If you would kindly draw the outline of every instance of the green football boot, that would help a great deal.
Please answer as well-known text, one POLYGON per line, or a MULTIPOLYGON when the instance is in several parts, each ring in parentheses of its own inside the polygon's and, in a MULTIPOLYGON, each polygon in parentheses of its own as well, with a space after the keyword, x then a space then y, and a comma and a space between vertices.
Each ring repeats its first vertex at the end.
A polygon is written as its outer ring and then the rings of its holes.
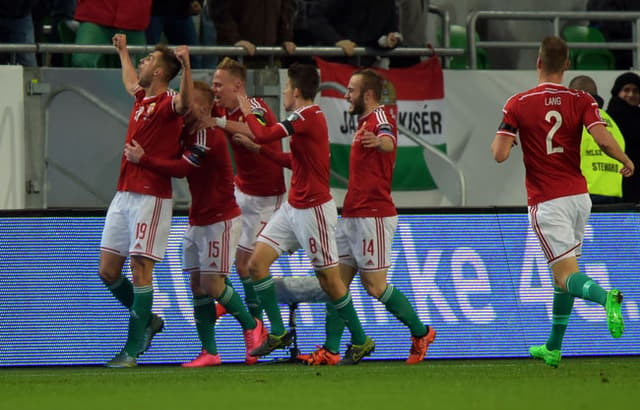
POLYGON ((612 289, 608 292, 605 307, 607 316, 608 328, 613 338, 620 338, 624 331, 624 324, 621 309, 621 305, 623 298, 623 294, 617 289, 612 289))
POLYGON ((547 365, 552 367, 557 368, 561 359, 561 350, 550 350, 546 347, 546 343, 542 345, 532 346, 529 349, 529 353, 531 357, 543 360, 547 365))
POLYGON ((293 337, 290 332, 286 332, 280 336, 276 336, 272 334, 268 334, 267 339, 263 343, 263 344, 252 350, 249 354, 251 356, 258 357, 267 355, 276 349, 280 348, 284 348, 290 345, 293 341, 293 337))
POLYGON ((137 363, 136 358, 131 356, 124 350, 120 351, 115 357, 107 362, 104 366, 110 368, 129 368, 136 367, 137 363))
POLYGON ((339 364, 342 365, 353 365, 358 364, 363 357, 368 356, 375 350, 375 341, 368 336, 365 341, 362 345, 354 345, 356 344, 349 345, 344 357, 339 364))

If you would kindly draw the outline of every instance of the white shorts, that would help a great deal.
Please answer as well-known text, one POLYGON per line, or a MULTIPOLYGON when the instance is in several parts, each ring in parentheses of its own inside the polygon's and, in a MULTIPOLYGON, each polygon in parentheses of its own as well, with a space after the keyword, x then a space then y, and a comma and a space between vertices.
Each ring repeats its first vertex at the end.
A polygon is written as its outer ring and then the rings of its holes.
POLYGON ((189 226, 183 237, 183 270, 188 272, 195 271, 205 274, 211 274, 228 275, 231 270, 231 266, 235 259, 235 252, 240 236, 242 226, 241 223, 241 217, 239 216, 231 219, 204 226, 189 226))
POLYGON ((242 213, 242 231, 238 245, 238 248, 250 253, 253 251, 258 236, 262 231, 276 210, 283 204, 284 194, 273 196, 266 196, 266 197, 250 195, 242 192, 236 186, 235 193, 235 197, 242 213))
POLYGON ((579 257, 581 253, 581 247, 585 229, 591 210, 591 201, 588 193, 562 197, 539 203, 528 207, 529 213, 529 221, 539 240, 542 249, 549 265, 552 265, 560 260, 570 257, 579 257))
POLYGON ((307 209, 296 209, 286 201, 273 216, 265 228, 259 236, 258 241, 268 244, 280 254, 287 253, 292 253, 302 247, 305 251, 315 270, 320 270, 338 265, 337 248, 335 238, 335 230, 337 219, 337 211, 334 200, 332 199, 323 204, 307 209))
POLYGON ((143 256, 158 261, 162 260, 166 249, 172 218, 172 200, 168 198, 160 198, 153 196, 130 192, 117 191, 108 209, 106 217, 100 246, 101 250, 123 256, 134 255, 143 256))
POLYGON ((398 221, 397 215, 390 217, 343 217, 338 221, 336 233, 336 240, 339 251, 339 262, 351 266, 362 272, 370 272, 388 269, 391 264, 391 256, 392 243, 398 221))

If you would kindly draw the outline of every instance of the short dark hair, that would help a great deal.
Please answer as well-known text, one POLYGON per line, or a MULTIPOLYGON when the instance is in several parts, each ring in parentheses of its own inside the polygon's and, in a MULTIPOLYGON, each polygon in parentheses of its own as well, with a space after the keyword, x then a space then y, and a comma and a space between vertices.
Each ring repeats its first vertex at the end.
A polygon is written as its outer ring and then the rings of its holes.
POLYGON ((229 72, 232 76, 238 78, 244 83, 246 83, 247 75, 247 68, 242 64, 237 61, 232 59, 226 56, 217 66, 217 70, 225 70, 229 72))
POLYGON ((214 95, 213 91, 210 86, 206 83, 201 81, 194 81, 193 86, 194 84, 194 91, 199 92, 206 98, 207 104, 212 105, 214 101, 214 95))
POLYGON ((377 72, 369 68, 355 71, 351 76, 359 75, 362 79, 362 94, 368 90, 372 90, 374 94, 375 101, 380 101, 385 80, 383 76, 377 72))
POLYGON ((320 80, 317 68, 314 65, 295 63, 288 68, 288 76, 292 88, 298 88, 300 91, 303 98, 309 100, 313 100, 319 89, 320 80))
POLYGON ((566 67, 566 63, 568 59, 568 47, 565 41, 559 37, 555 36, 549 36, 544 38, 539 49, 539 57, 541 61, 541 67, 544 72, 549 73, 560 73, 564 71, 566 67))
POLYGON ((181 64, 175 55, 174 51, 170 49, 164 45, 157 45, 154 50, 160 53, 160 63, 164 69, 165 73, 165 78, 168 83, 175 78, 178 74, 180 72, 181 64))
POLYGON ((598 94, 596 82, 590 77, 585 75, 580 75, 575 77, 571 80, 569 84, 569 88, 578 90, 582 90, 594 96, 598 94))

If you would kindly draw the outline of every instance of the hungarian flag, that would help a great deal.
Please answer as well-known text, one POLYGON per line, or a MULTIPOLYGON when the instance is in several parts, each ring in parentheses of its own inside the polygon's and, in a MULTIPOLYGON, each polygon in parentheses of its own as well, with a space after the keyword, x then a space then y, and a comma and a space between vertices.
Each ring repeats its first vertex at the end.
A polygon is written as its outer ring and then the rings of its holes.
MULTIPOLYGON (((396 114, 396 120, 399 126, 406 128, 424 141, 445 152, 446 148, 444 133, 444 90, 442 69, 438 58, 434 56, 416 65, 406 68, 395 68, 388 70, 377 70, 386 80, 381 103, 392 107, 392 112, 396 114)), ((358 68, 350 65, 328 62, 316 57, 316 62, 320 70, 321 86, 321 95, 319 103, 328 121, 331 146, 331 169, 339 174, 340 178, 332 177, 331 186, 339 188, 346 188, 345 182, 348 178, 350 145, 357 128, 357 118, 348 113, 348 104, 344 97, 350 76, 358 68)), ((424 160, 423 149, 407 138, 399 131, 396 163, 392 185, 392 190, 430 190, 438 189, 424 160)))

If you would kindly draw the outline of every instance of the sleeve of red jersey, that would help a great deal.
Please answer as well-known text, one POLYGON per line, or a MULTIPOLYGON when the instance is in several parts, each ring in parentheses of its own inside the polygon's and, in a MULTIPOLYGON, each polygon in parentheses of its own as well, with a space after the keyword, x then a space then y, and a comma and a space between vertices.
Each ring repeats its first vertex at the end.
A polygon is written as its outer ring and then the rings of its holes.
POLYGON ((398 145, 397 144, 397 138, 394 125, 391 124, 384 111, 380 112, 376 112, 377 124, 375 130, 376 135, 380 138, 384 136, 390 138, 393 142, 394 146, 398 145))
POLYGON ((283 167, 291 169, 292 166, 291 163, 292 154, 289 152, 284 152, 275 150, 263 144, 260 148, 260 154, 271 161, 283 167))
POLYGON ((606 122, 602 118, 600 114, 600 110, 597 103, 593 97, 589 94, 585 94, 583 112, 582 120, 583 124, 588 130, 592 127, 597 124, 602 124, 606 126, 606 122))
POLYGON ((144 167, 166 176, 180 178, 186 177, 195 166, 187 160, 183 153, 183 157, 179 159, 165 159, 144 155, 140 159, 139 164, 144 167))
POLYGON ((500 124, 496 133, 498 135, 502 135, 513 138, 514 142, 516 142, 517 136, 517 132, 519 127, 516 115, 515 114, 515 98, 511 97, 506 103, 502 110, 503 112, 503 118, 501 124, 500 124))
POLYGON ((282 123, 278 123, 271 125, 262 125, 254 113, 246 116, 246 122, 252 133, 256 142, 262 144, 278 140, 290 135, 287 129, 282 123))
POLYGON ((144 154, 140 159, 140 165, 167 176, 179 178, 185 177, 195 168, 200 167, 210 149, 211 143, 209 139, 213 137, 214 133, 209 133, 204 129, 198 131, 196 135, 196 143, 183 152, 182 157, 178 159, 165 159, 153 157, 144 154))

